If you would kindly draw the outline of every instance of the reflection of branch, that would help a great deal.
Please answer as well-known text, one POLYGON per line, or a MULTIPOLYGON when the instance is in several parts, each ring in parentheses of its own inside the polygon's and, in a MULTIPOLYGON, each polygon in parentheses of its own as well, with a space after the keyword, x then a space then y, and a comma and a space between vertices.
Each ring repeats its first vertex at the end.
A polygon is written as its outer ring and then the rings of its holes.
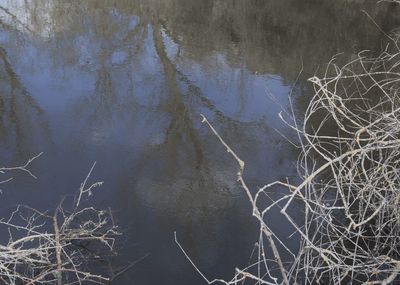
POLYGON ((126 35, 122 41, 123 42, 125 43, 126 42, 128 43, 134 39, 137 35, 137 34, 141 33, 141 35, 145 34, 146 30, 146 26, 142 19, 143 18, 140 18, 138 24, 126 35))
POLYGON ((172 97, 171 103, 173 119, 168 130, 186 131, 188 137, 193 143, 197 158, 197 162, 199 166, 203 163, 203 152, 201 143, 195 130, 188 110, 183 100, 183 95, 180 90, 177 81, 177 69, 168 57, 165 48, 162 37, 160 26, 158 23, 153 23, 153 38, 156 51, 159 58, 164 68, 165 75, 167 80, 172 97))
MULTIPOLYGON (((34 98, 30 95, 28 91, 23 85, 19 77, 15 72, 8 58, 7 52, 4 48, 0 46, 0 63, 2 63, 0 70, 1 77, 0 82, 1 83, 9 88, 5 94, 0 97, 0 103, 2 108, 0 111, 0 125, 2 134, 2 139, 7 140, 12 133, 15 137, 15 147, 19 149, 26 146, 26 140, 25 136, 30 135, 39 135, 35 130, 35 126, 37 123, 37 130, 43 139, 48 139, 50 130, 48 125, 44 118, 44 112, 34 98), (10 126, 6 125, 6 122, 11 125, 10 126), (13 132, 9 130, 16 130, 13 132)), ((34 151, 27 151, 30 153, 34 151)))
POLYGON ((161 26, 162 26, 164 30, 166 35, 173 40, 173 42, 179 46, 183 43, 182 42, 179 38, 179 37, 176 36, 171 32, 170 31, 167 27, 166 22, 160 19, 159 22, 160 20, 161 26))
MULTIPOLYGON (((188 76, 181 71, 172 64, 172 63, 167 56, 168 61, 170 61, 174 68, 178 76, 180 81, 187 85, 191 96, 192 95, 197 97, 202 105, 206 108, 213 112, 215 116, 224 121, 228 121, 232 123, 238 124, 239 122, 233 118, 228 117, 215 107, 214 103, 203 94, 200 88, 193 83, 188 77, 188 76)), ((172 38, 172 40, 178 44, 179 40, 175 37, 174 37, 172 32, 170 32, 166 24, 162 21, 162 27, 168 37, 172 38)))
POLYGON ((34 32, 28 27, 28 26, 18 19, 18 17, 10 12, 10 11, 2 6, 0 6, 0 10, 4 11, 7 15, 9 15, 12 19, 18 23, 28 31, 32 33, 34 32))
POLYGON ((0 59, 4 62, 5 70, 7 74, 9 82, 12 88, 12 89, 16 89, 21 91, 21 93, 24 97, 25 101, 40 115, 44 114, 42 110, 39 106, 35 100, 31 97, 26 89, 22 84, 19 79, 7 57, 7 53, 5 49, 2 47, 0 47, 0 59))
POLYGON ((150 255, 148 252, 147 254, 146 254, 140 258, 132 262, 130 262, 130 264, 126 266, 122 269, 120 271, 116 272, 110 280, 110 282, 114 281, 117 278, 121 276, 131 269, 137 264, 142 261, 150 255))

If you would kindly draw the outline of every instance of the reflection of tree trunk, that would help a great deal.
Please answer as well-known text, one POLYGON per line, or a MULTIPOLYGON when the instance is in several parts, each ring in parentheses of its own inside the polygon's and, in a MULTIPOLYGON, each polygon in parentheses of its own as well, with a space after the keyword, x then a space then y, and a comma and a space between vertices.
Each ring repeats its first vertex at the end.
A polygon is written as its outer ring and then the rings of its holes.
POLYGON ((111 74, 107 67, 104 64, 97 72, 97 78, 95 84, 95 91, 93 100, 90 100, 90 103, 93 104, 94 113, 92 115, 91 121, 96 121, 99 119, 104 119, 109 120, 113 115, 114 111, 114 107, 117 103, 117 95, 112 81, 111 74), (97 102, 94 105, 93 102, 97 102))
MULTIPOLYGON (((190 94, 198 98, 203 106, 213 112, 218 119, 222 121, 228 121, 229 123, 238 124, 239 122, 235 120, 224 115, 221 111, 217 109, 211 101, 202 94, 201 89, 197 86, 184 74, 175 67, 170 61, 168 57, 166 57, 167 59, 174 69, 179 80, 187 85, 190 94)), ((160 22, 164 24, 162 26, 165 32, 174 42, 179 44, 179 40, 168 30, 166 24, 162 21, 160 22)), ((180 46, 179 49, 180 51, 180 46)))
MULTIPOLYGON (((167 137, 169 137, 169 143, 172 149, 173 157, 177 156, 178 147, 177 144, 179 139, 183 139, 185 134, 193 144, 195 149, 197 166, 198 168, 203 162, 203 148, 201 142, 195 129, 188 109, 185 104, 184 99, 184 95, 180 90, 178 83, 181 82, 187 86, 189 94, 195 96, 205 108, 209 109, 221 122, 229 123, 232 127, 232 129, 240 125, 247 124, 232 119, 226 116, 214 106, 212 102, 202 94, 201 90, 190 81, 186 75, 179 71, 172 61, 168 57, 166 52, 161 29, 161 25, 158 19, 153 21, 152 25, 153 33, 153 39, 156 52, 164 69, 165 75, 171 96, 171 100, 167 103, 167 107, 172 116, 172 120, 167 132, 167 137)), ((246 125, 251 125, 255 123, 249 123, 246 125)))
POLYGON ((21 83, 18 76, 14 71, 7 57, 7 53, 4 48, 0 47, 0 74, 3 73, 2 81, 3 90, 0 99, 0 129, 2 139, 7 140, 14 132, 15 138, 14 142, 19 152, 22 152, 24 147, 28 147, 31 142, 29 142, 27 136, 38 135, 49 136, 49 128, 43 117, 43 111, 21 83), (36 123, 39 128, 34 128, 36 123), (34 131, 41 131, 38 134, 34 131), (11 126, 6 125, 11 123, 11 126))
POLYGON ((177 69, 168 57, 165 48, 162 37, 160 26, 158 23, 153 23, 152 27, 153 29, 153 38, 156 51, 159 58, 162 64, 169 89, 172 98, 167 103, 167 108, 172 116, 172 120, 167 132, 167 137, 169 137, 169 141, 173 150, 175 158, 177 156, 178 146, 178 139, 184 139, 185 134, 193 144, 196 156, 196 166, 199 167, 203 164, 203 148, 196 131, 193 126, 193 123, 190 117, 189 111, 186 106, 183 100, 183 95, 179 89, 177 75, 178 74, 177 69))
POLYGON ((25 102, 39 115, 43 115, 43 112, 39 106, 31 96, 30 96, 25 88, 20 81, 13 69, 7 58, 7 54, 4 48, 0 47, 0 59, 3 61, 5 70, 8 77, 9 82, 11 86, 12 90, 19 90, 24 99, 25 102))
MULTIPOLYGON (((85 117, 87 116, 89 123, 108 122, 114 118, 112 117, 119 114, 120 110, 116 109, 124 105, 127 106, 127 102, 121 100, 118 93, 118 86, 115 86, 115 83, 113 79, 113 66, 108 63, 114 52, 122 48, 127 54, 127 58, 125 62, 129 63, 133 66, 134 59, 140 54, 144 47, 147 34, 147 23, 140 19, 136 26, 124 36, 121 44, 117 45, 107 46, 108 37, 104 47, 96 59, 99 64, 99 68, 96 72, 96 77, 94 91, 90 96, 83 98, 83 102, 79 102, 79 113, 83 113, 85 117)), ((132 71, 129 68, 128 72, 130 79, 131 77, 132 71)))
POLYGON ((146 38, 147 33, 146 22, 143 21, 141 17, 139 20, 139 21, 132 31, 129 32, 124 38, 122 42, 128 44, 133 41, 138 34, 140 34, 140 35, 137 46, 136 52, 140 52, 142 45, 143 47, 145 36, 146 38))

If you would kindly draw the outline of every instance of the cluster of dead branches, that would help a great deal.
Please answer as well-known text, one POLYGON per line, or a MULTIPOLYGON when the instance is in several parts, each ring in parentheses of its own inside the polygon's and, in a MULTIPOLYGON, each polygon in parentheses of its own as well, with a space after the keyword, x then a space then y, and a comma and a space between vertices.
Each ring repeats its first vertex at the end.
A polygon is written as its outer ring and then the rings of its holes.
MULTIPOLYGON (((42 212, 26 206, 17 206, 8 218, 0 218, 0 231, 9 237, 0 244, 0 283, 10 285, 27 284, 86 284, 90 283, 107 284, 110 280, 101 274, 105 272, 93 273, 98 268, 100 263, 105 262, 104 256, 113 253, 115 239, 120 234, 114 222, 110 211, 99 210, 89 206, 83 206, 85 196, 91 196, 93 190, 103 183, 97 182, 89 185, 88 181, 95 165, 94 164, 72 202, 68 203, 63 199, 54 212, 42 212)), ((14 167, 4 167, 0 169, 3 174, 13 171, 23 171, 35 177, 29 169, 31 163, 38 155, 22 166, 14 167)), ((5 178, 2 183, 11 180, 5 178)))
POLYGON ((221 282, 227 284, 388 284, 400 281, 400 50, 398 46, 398 33, 387 35, 391 43, 384 52, 377 56, 367 51, 361 52, 351 61, 344 65, 337 65, 334 57, 321 77, 314 76, 308 80, 314 85, 313 96, 305 113, 304 120, 299 123, 293 118, 281 117, 283 121, 296 131, 301 152, 298 163, 300 184, 278 181, 256 190, 249 189, 243 177, 245 164, 220 136, 207 119, 202 118, 239 164, 238 180, 244 189, 252 205, 253 216, 258 220, 260 227, 260 237, 257 244, 258 258, 254 263, 243 269, 236 269, 235 277, 231 281, 205 279, 209 284, 221 282), (279 210, 299 239, 298 249, 294 250, 287 242, 272 231, 269 225, 274 221, 268 219, 271 211, 279 210), (283 190, 281 197, 268 205, 259 201, 269 193, 278 189, 283 190))

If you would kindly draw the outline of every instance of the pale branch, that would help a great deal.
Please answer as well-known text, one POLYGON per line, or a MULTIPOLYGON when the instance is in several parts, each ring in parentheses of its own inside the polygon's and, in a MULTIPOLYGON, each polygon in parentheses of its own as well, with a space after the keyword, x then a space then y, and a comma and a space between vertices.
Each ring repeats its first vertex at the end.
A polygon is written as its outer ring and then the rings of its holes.
MULTIPOLYGON (((83 194, 91 193, 101 183, 97 182, 86 188, 87 182, 94 168, 94 164, 82 184, 71 206, 66 206, 63 199, 52 215, 27 206, 19 206, 10 214, 9 218, 0 219, 0 230, 5 231, 9 236, 9 240, 6 244, 0 245, 0 281, 6 285, 29 284, 85 284, 89 283, 100 284, 108 284, 110 278, 101 274, 97 274, 86 269, 99 266, 98 260, 107 259, 107 255, 113 252, 115 242, 120 233, 110 210, 98 210, 93 207, 82 207, 80 201, 83 194)), ((40 155, 31 159, 24 165, 20 167, 4 167, 3 171, 20 170, 32 175, 27 166, 40 155)))

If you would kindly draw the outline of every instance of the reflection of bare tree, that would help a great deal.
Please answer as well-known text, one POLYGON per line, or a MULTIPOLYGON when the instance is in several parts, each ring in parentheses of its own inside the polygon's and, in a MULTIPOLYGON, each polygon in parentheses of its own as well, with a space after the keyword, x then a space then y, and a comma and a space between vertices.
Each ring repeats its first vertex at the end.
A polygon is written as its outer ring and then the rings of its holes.
MULTIPOLYGON (((94 90, 83 99, 81 97, 73 107, 79 119, 79 127, 96 131, 103 128, 113 130, 114 122, 126 133, 132 132, 138 119, 142 119, 150 111, 153 118, 167 121, 167 126, 162 131, 160 147, 153 155, 163 157, 162 165, 167 165, 165 172, 159 175, 166 180, 174 180, 179 174, 179 169, 185 168, 198 183, 197 188, 215 189, 218 183, 204 154, 205 144, 196 126, 200 110, 206 110, 213 114, 220 123, 229 127, 231 134, 244 138, 254 136, 252 132, 255 128, 265 128, 266 123, 255 122, 245 123, 234 120, 216 108, 211 100, 179 69, 178 64, 168 57, 164 42, 168 36, 175 41, 183 50, 187 49, 195 59, 200 61, 215 50, 228 54, 228 58, 236 58, 235 49, 222 47, 232 45, 232 37, 235 46, 239 42, 247 41, 246 46, 259 45, 258 32, 244 39, 240 34, 244 31, 251 33, 244 27, 253 25, 252 18, 232 17, 233 27, 239 28, 230 34, 230 38, 222 37, 219 42, 212 33, 212 26, 217 27, 217 34, 226 30, 226 23, 221 23, 221 7, 208 0, 202 1, 106 1, 100 6, 97 1, 87 1, 77 4, 60 1, 50 2, 43 0, 32 2, 26 6, 33 23, 32 30, 41 35, 40 28, 52 32, 46 43, 54 62, 62 65, 86 68, 94 78, 94 90), (132 77, 142 71, 135 64, 147 55, 143 52, 152 52, 153 47, 165 78, 168 96, 160 96, 154 112, 141 106, 134 94, 122 94, 121 89, 130 82, 118 78, 120 69, 132 77), (115 64, 112 60, 115 53, 124 53, 124 58, 115 64), (82 45, 86 45, 89 58, 82 63, 83 53, 82 45), (153 45, 149 47, 146 42, 151 28, 153 45), (188 44, 192 39, 194 43, 204 43, 197 49, 193 50, 193 44, 188 44), (50 19, 47 24, 40 19, 50 19), (38 9, 43 4, 47 9, 38 9), (211 43, 205 47, 204 42, 211 43)), ((229 9, 229 14, 237 13, 244 5, 232 5, 229 9)), ((208 198, 205 194, 197 206, 208 203, 208 198)), ((258 8, 257 4, 252 3, 245 7, 258 8)), ((263 18, 265 11, 261 11, 257 16, 263 18)), ((152 79, 163 77, 158 74, 154 74, 152 79)), ((143 164, 149 163, 143 155, 143 164)), ((187 200, 192 198, 187 194, 187 200)))
MULTIPOLYGON (((137 125, 137 121, 144 118, 150 121, 163 120, 168 122, 160 135, 162 142, 158 142, 156 150, 152 149, 150 154, 144 153, 134 163, 140 166, 138 172, 133 172, 136 177, 149 176, 145 171, 154 172, 148 169, 156 159, 162 167, 163 172, 154 174, 152 181, 162 180, 166 184, 172 182, 176 185, 168 187, 169 199, 165 200, 165 193, 163 183, 156 183, 151 186, 140 186, 146 194, 142 198, 157 208, 176 208, 184 213, 194 210, 206 209, 210 202, 210 195, 215 195, 215 190, 221 188, 232 190, 234 183, 230 176, 224 177, 214 173, 219 168, 215 165, 210 165, 204 153, 206 147, 205 138, 201 138, 198 128, 200 108, 212 112, 220 123, 229 126, 233 136, 251 137, 255 128, 265 128, 266 121, 261 126, 259 122, 243 123, 230 118, 215 107, 211 100, 204 96, 201 89, 190 80, 167 55, 165 43, 166 36, 171 34, 156 10, 152 10, 141 15, 134 27, 130 30, 125 30, 129 25, 130 17, 125 14, 120 23, 120 29, 109 31, 110 27, 105 27, 105 31, 100 28, 106 22, 113 22, 109 12, 101 11, 101 20, 89 13, 86 17, 86 21, 97 28, 87 28, 98 32, 87 36, 93 47, 101 47, 100 51, 93 52, 95 67, 95 83, 93 93, 83 99, 78 100, 79 116, 81 124, 90 125, 93 132, 100 132, 106 128, 109 132, 118 124, 129 124, 121 128, 123 132, 132 132, 137 125), (163 75, 155 74, 158 82, 164 76, 166 96, 155 94, 148 94, 147 96, 160 96, 159 101, 154 109, 139 104, 135 95, 127 96, 120 94, 121 84, 129 84, 116 77, 117 69, 121 68, 134 77, 139 71, 136 64, 139 59, 149 57, 148 52, 152 52, 153 47, 158 61, 161 65, 163 75), (121 65, 115 66, 109 61, 113 54, 122 49, 126 52, 126 59, 121 65), (152 46, 144 44, 150 30, 151 32, 152 46), (202 196, 194 199, 193 193, 201 190, 202 196), (186 174, 182 180, 182 168, 186 174), (120 36, 115 38, 113 34, 120 36)), ((226 204, 226 192, 222 191, 221 199, 213 201, 218 205, 226 204)), ((132 172, 123 175, 131 176, 132 172)), ((139 184, 148 182, 139 181, 139 184)))
POLYGON ((96 73, 96 79, 94 93, 90 98, 88 103, 93 107, 89 109, 89 121, 96 121, 100 119, 109 120, 113 115, 115 106, 117 102, 117 96, 115 88, 111 77, 110 70, 105 66, 101 66, 99 70, 96 73))
MULTIPOLYGON (((85 113, 89 121, 95 123, 99 121, 104 121, 111 120, 122 109, 128 112, 133 102, 126 102, 131 99, 118 94, 118 86, 115 86, 115 81, 113 72, 115 67, 124 67, 128 74, 131 75, 136 71, 131 70, 135 64, 143 51, 145 42, 147 35, 147 29, 146 24, 143 19, 139 19, 137 24, 131 29, 127 29, 130 23, 131 17, 126 17, 119 22, 118 30, 110 30, 106 27, 103 29, 99 27, 112 21, 109 11, 106 8, 102 13, 102 17, 98 18, 91 14, 87 15, 87 21, 91 21, 91 25, 95 31, 93 37, 87 38, 94 47, 99 47, 98 51, 92 53, 92 61, 95 67, 95 86, 93 94, 83 99, 86 102, 80 102, 79 105, 83 104, 81 113, 85 113), (124 55, 123 62, 112 63, 112 56, 119 52, 124 55), (112 39, 115 34, 124 34, 121 38, 112 39), (89 116, 86 114, 89 108, 89 116)), ((76 54, 79 56, 79 47, 75 47, 77 50, 76 54)))
POLYGON ((14 71, 8 59, 6 51, 0 47, 0 79, 1 85, 0 90, 1 94, 0 101, 0 139, 9 147, 15 146, 18 152, 25 152, 40 151, 43 146, 34 144, 33 141, 38 140, 37 143, 47 138, 49 130, 42 110, 35 100, 31 96, 22 84, 18 76, 14 71))
MULTIPOLYGON (((224 217, 219 214, 236 203, 229 198, 236 189, 234 172, 228 171, 229 166, 224 159, 216 162, 210 159, 216 141, 209 142, 207 138, 201 136, 199 113, 205 110, 213 115, 217 123, 229 128, 230 137, 236 136, 243 140, 254 139, 257 130, 263 132, 267 122, 254 122, 244 123, 230 118, 215 106, 203 92, 168 54, 166 41, 170 39, 177 43, 185 57, 185 52, 192 53, 189 57, 199 62, 216 51, 237 59, 237 44, 248 39, 248 46, 260 44, 251 38, 242 39, 239 32, 232 32, 230 38, 223 37, 219 40, 213 35, 211 26, 219 27, 220 23, 212 22, 211 12, 216 9, 211 1, 104 1, 100 6, 98 1, 79 2, 51 1, 55 5, 49 12, 51 34, 43 45, 56 66, 87 71, 93 79, 93 89, 73 103, 74 115, 72 133, 85 136, 105 130, 110 134, 107 142, 129 135, 130 141, 124 142, 123 149, 112 149, 110 155, 123 153, 127 166, 120 169, 121 184, 119 205, 131 216, 132 204, 136 202, 140 207, 149 206, 162 214, 173 211, 175 217, 186 230, 185 246, 199 238, 199 220, 213 221, 212 230, 218 233, 223 232, 224 217), (147 77, 147 85, 162 85, 160 89, 144 89, 146 94, 127 93, 125 89, 134 90, 137 78, 147 77), (148 129, 153 127, 151 136, 156 132, 162 138, 152 145, 145 134, 140 133, 141 127, 138 121, 148 129), (140 63, 147 60, 152 74, 143 76, 140 63), (140 101, 139 96, 155 97, 149 99, 156 103, 147 105, 140 101), (131 150, 141 143, 139 155, 131 150), (199 49, 192 48, 198 43, 199 49), (133 189, 133 193, 124 192, 133 189), (84 130, 81 134, 77 128, 84 130)), ((34 1, 29 11, 36 20, 33 28, 37 29, 46 26, 40 23, 41 17, 34 14, 41 10, 38 3, 47 1, 34 1)), ((234 26, 244 26, 240 17, 234 26)), ((113 156, 111 163, 119 164, 113 156)), ((79 136, 78 143, 86 139, 79 136)), ((228 63, 236 66, 237 60, 228 63)), ((207 256, 202 251, 198 256, 207 256)))
MULTIPOLYGON (((374 1, 321 1, 317 3, 309 0, 303 1, 300 6, 295 0, 271 1, 211 1, 179 0, 157 1, 118 1, 104 0, 100 6, 97 1, 90 0, 75 4, 62 1, 31 1, 27 7, 33 27, 27 27, 40 35, 46 27, 53 32, 56 37, 62 36, 65 31, 78 35, 84 33, 87 28, 86 16, 96 21, 96 35, 110 38, 121 29, 122 25, 110 14, 113 10, 125 16, 137 15, 145 25, 150 23, 152 15, 157 15, 158 21, 167 27, 168 35, 186 51, 185 56, 200 61, 216 51, 226 55, 232 65, 243 65, 252 72, 265 73, 277 73, 288 79, 293 80, 299 71, 300 58, 306 59, 310 62, 305 67, 306 77, 314 72, 316 65, 329 61, 330 55, 340 52, 351 52, 356 49, 373 46, 375 42, 380 40, 381 32, 371 23, 360 10, 367 10, 380 26, 381 22, 389 28, 398 24, 398 17, 392 17, 388 20, 385 5, 376 6, 374 1), (355 21, 366 25, 354 25, 355 21), (85 17, 81 17, 84 10, 85 17)), ((57 48, 70 48, 73 43, 65 42, 57 48)))
POLYGON ((166 103, 164 108, 171 116, 171 122, 166 132, 167 134, 167 148, 169 148, 173 159, 178 156, 177 140, 186 138, 193 144, 195 156, 194 155, 197 168, 204 164, 202 145, 195 129, 194 128, 190 112, 187 108, 183 100, 183 95, 179 89, 177 77, 178 75, 176 68, 169 59, 165 51, 165 47, 163 41, 160 26, 158 23, 153 23, 152 27, 153 31, 153 38, 156 51, 164 69, 164 72, 170 93, 170 98, 166 103))
MULTIPOLYGON (((232 65, 245 64, 246 68, 254 72, 283 74, 285 78, 293 80, 297 75, 301 57, 308 62, 305 72, 307 77, 313 73, 317 65, 328 62, 331 55, 340 52, 350 52, 362 48, 369 47, 380 38, 380 32, 371 21, 370 22, 360 10, 368 10, 379 25, 386 20, 385 5, 376 6, 374 1, 320 1, 316 3, 312 1, 304 1, 300 4, 294 0, 272 1, 209 1, 193 1, 171 0, 157 4, 152 3, 164 25, 168 26, 169 34, 172 38, 177 39, 181 46, 185 47, 187 57, 191 57, 198 61, 204 59, 216 50, 227 55, 232 65), (354 22, 366 24, 355 26, 354 22)), ((394 27, 399 18, 391 18, 389 26, 394 27)))

